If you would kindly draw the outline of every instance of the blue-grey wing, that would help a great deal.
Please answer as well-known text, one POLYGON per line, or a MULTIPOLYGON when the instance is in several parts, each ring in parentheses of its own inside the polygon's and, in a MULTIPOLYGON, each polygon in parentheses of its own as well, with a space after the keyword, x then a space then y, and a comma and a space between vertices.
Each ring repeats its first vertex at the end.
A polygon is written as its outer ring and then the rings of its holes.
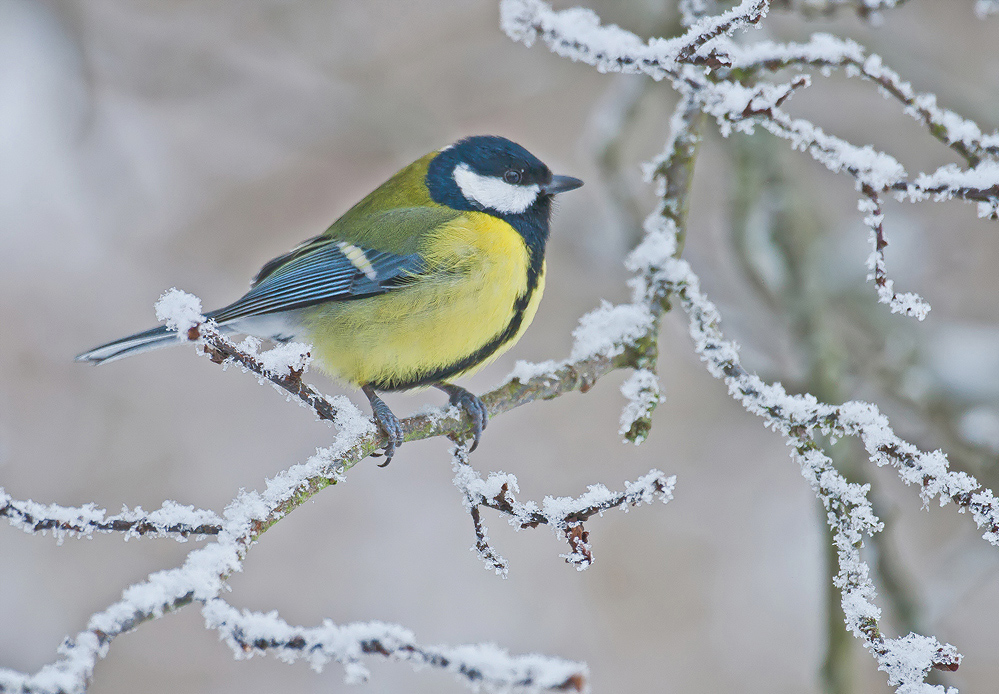
POLYGON ((256 280, 250 291, 234 303, 211 313, 210 317, 221 323, 239 318, 279 312, 302 308, 322 302, 358 299, 384 293, 404 285, 424 268, 419 254, 403 255, 367 248, 325 237, 317 237, 281 259, 290 258, 276 267, 270 267, 268 273, 256 280))

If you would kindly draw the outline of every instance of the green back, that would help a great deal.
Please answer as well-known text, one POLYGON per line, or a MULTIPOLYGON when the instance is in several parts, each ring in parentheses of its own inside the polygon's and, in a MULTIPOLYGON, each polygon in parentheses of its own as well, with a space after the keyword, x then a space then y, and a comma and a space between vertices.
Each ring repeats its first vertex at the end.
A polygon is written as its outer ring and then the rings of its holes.
POLYGON ((429 163, 438 153, 433 152, 405 167, 354 206, 330 226, 324 235, 332 239, 346 241, 362 247, 404 255, 419 252, 421 240, 427 232, 458 217, 460 212, 440 205, 431 199, 425 180, 429 163))
POLYGON ((429 194, 425 179, 429 163, 438 152, 432 152, 402 169, 340 217, 322 234, 304 242, 291 251, 268 262, 255 277, 251 285, 255 287, 265 279, 279 276, 289 268, 291 262, 322 248, 332 242, 344 241, 368 249, 393 253, 402 256, 419 253, 427 233, 459 216, 460 212, 434 202, 429 194))

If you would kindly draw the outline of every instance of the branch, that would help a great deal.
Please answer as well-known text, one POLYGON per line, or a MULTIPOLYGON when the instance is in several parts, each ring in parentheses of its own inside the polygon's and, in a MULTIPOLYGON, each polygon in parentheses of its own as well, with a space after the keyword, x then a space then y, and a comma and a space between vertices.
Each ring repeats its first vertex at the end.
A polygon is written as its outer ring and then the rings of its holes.
MULTIPOLYGON (((582 318, 574 334, 575 344, 568 360, 534 365, 520 363, 507 382, 481 397, 490 417, 539 399, 550 399, 572 391, 586 392, 603 375, 620 368, 647 369, 654 361, 655 342, 664 305, 647 306, 639 304, 612 307, 606 304, 582 318)), ((339 475, 386 443, 387 439, 372 421, 363 421, 353 414, 359 411, 344 397, 329 399, 301 380, 311 361, 307 345, 282 345, 258 355, 259 341, 251 338, 237 345, 200 314, 200 299, 174 288, 163 294, 157 305, 158 315, 170 326, 180 330, 214 362, 226 368, 233 363, 295 397, 314 412, 319 419, 331 421, 338 427, 349 425, 348 438, 353 441, 359 456, 356 460, 346 461, 339 475), (351 414, 340 412, 346 406, 351 414)), ((412 416, 401 421, 405 442, 438 436, 456 437, 471 430, 471 418, 460 407, 449 408, 412 416)))
MULTIPOLYGON (((878 56, 864 57, 858 45, 817 35, 812 42, 783 51, 777 44, 764 43, 757 56, 756 47, 740 48, 720 36, 715 38, 720 50, 729 51, 745 68, 765 66, 771 60, 774 67, 814 61, 851 66, 896 94, 916 117, 923 119, 934 133, 976 163, 968 172, 945 166, 932 175, 921 174, 914 183, 906 180, 905 170, 896 159, 869 146, 859 147, 827 133, 809 121, 790 117, 780 107, 795 91, 811 84, 807 75, 781 85, 762 83, 749 87, 692 65, 683 65, 668 51, 656 58, 650 47, 661 45, 652 41, 646 44, 634 34, 615 26, 601 26, 599 18, 590 11, 568 10, 556 13, 543 3, 520 0, 504 0, 512 18, 503 25, 510 37, 530 45, 540 34, 553 52, 594 66, 603 71, 643 73, 657 80, 668 76, 679 94, 718 121, 721 134, 726 137, 734 131, 751 132, 756 123, 805 152, 834 173, 845 172, 854 178, 859 190, 892 191, 899 200, 914 201, 930 198, 958 198, 978 203, 980 216, 999 217, 999 164, 979 159, 999 146, 999 135, 984 136, 972 122, 938 108, 926 95, 918 95, 892 71, 882 66, 878 56)), ((889 291, 887 298, 892 307, 915 316, 925 315, 928 305, 913 295, 898 295, 889 291)), ((688 36, 704 22, 697 21, 684 36, 688 36)), ((737 10, 746 11, 745 1, 737 10)))
POLYGON ((246 371, 250 371, 299 399, 302 405, 312 409, 320 420, 334 421, 336 414, 335 406, 323 395, 301 379, 311 361, 311 355, 308 351, 308 346, 295 343, 280 345, 261 355, 256 352, 260 342, 254 338, 249 338, 238 346, 222 334, 212 322, 202 322, 188 331, 188 340, 201 340, 205 354, 214 363, 222 365, 236 364, 246 371))
MULTIPOLYGON (((942 503, 953 501, 970 510, 989 541, 999 545, 999 505, 990 490, 980 488, 975 479, 948 470, 942 453, 924 453, 897 438, 873 404, 847 403, 838 407, 820 402, 811 396, 789 396, 779 384, 768 384, 742 369, 735 346, 722 338, 717 310, 699 291, 699 280, 686 262, 677 259, 682 231, 667 212, 675 208, 676 199, 665 199, 646 221, 647 236, 629 259, 628 268, 640 273, 633 285, 637 303, 641 298, 645 305, 667 304, 673 295, 687 312, 696 349, 714 376, 725 379, 733 396, 787 439, 804 474, 828 510, 828 522, 836 537, 839 571, 836 579, 848 625, 873 653, 893 684, 904 690, 923 682, 930 669, 956 669, 961 658, 952 646, 939 644, 935 639, 913 634, 896 639, 885 638, 878 624, 880 611, 872 601, 876 594, 860 552, 863 536, 879 532, 882 527, 867 498, 868 487, 848 484, 814 440, 819 434, 835 437, 855 435, 863 441, 873 462, 894 465, 906 483, 919 482, 924 503, 939 494, 942 503)), ((875 241, 875 281, 897 301, 887 282, 880 254, 886 244, 881 226, 879 192, 906 184, 904 171, 895 159, 870 147, 856 147, 803 120, 791 118, 779 108, 792 92, 809 84, 803 77, 784 85, 763 84, 750 87, 714 78, 691 66, 664 74, 663 67, 636 60, 642 54, 627 55, 637 38, 616 27, 601 27, 593 17, 583 32, 547 38, 552 51, 592 64, 602 70, 642 71, 657 79, 669 75, 684 101, 714 116, 726 136, 734 129, 750 131, 756 122, 805 151, 831 170, 850 173, 871 202, 868 221, 875 241), (622 49, 613 61, 606 61, 607 47, 612 44, 622 49)), ((669 183, 659 166, 651 169, 665 198, 669 183)))
POLYGON ((761 41, 747 46, 730 45, 725 48, 733 56, 732 69, 752 73, 761 70, 775 71, 790 67, 796 68, 845 69, 847 76, 859 76, 876 84, 886 94, 891 96, 905 106, 904 112, 927 127, 930 134, 964 158, 972 168, 984 158, 999 157, 999 133, 984 135, 976 123, 948 109, 939 108, 935 94, 917 92, 895 71, 884 65, 880 56, 867 53, 859 43, 824 33, 812 34, 807 43, 761 41))
MULTIPOLYGON (((735 345, 723 338, 719 328, 720 318, 714 306, 699 290, 699 281, 685 261, 671 259, 650 272, 675 295, 690 319, 690 330, 697 351, 713 375, 726 381, 730 392, 749 412, 762 417, 767 426, 785 437, 808 480, 828 511, 827 521, 834 532, 840 567, 835 582, 843 593, 842 602, 848 625, 872 652, 897 687, 922 680, 930 669, 956 669, 961 659, 952 646, 939 644, 935 639, 912 634, 895 640, 884 637, 877 622, 881 612, 872 601, 876 594, 867 566, 860 557, 863 536, 879 532, 882 527, 866 497, 870 487, 847 483, 814 441, 816 434, 838 436, 855 435, 862 439, 877 464, 894 464, 905 482, 912 482, 917 475, 922 481, 921 495, 925 501, 939 493, 942 501, 968 502, 980 527, 987 527, 985 538, 999 545, 996 522, 999 517, 999 506, 989 490, 974 493, 977 483, 963 473, 948 471, 942 453, 924 454, 897 438, 874 406, 866 403, 847 403, 838 407, 819 402, 811 395, 788 395, 779 384, 768 384, 742 368, 735 345)), ((658 241, 672 246, 667 238, 658 241)))
MULTIPOLYGON (((240 568, 248 550, 269 527, 306 501, 319 490, 342 479, 343 472, 363 457, 370 423, 345 399, 335 407, 335 422, 341 431, 332 447, 320 450, 307 463, 291 467, 269 481, 263 493, 242 491, 227 507, 216 542, 190 552, 181 567, 151 574, 145 581, 127 588, 119 601, 91 617, 85 630, 65 641, 59 650, 61 659, 31 676, 0 667, 0 692, 39 693, 82 692, 91 680, 97 660, 105 656, 113 640, 143 624, 194 602, 203 603, 208 624, 217 628, 234 623, 244 630, 252 624, 260 629, 262 622, 248 613, 234 622, 217 621, 222 606, 218 600, 229 576, 240 568)), ((454 650, 421 648, 411 644, 369 638, 363 652, 407 660, 415 665, 430 664, 457 672, 472 686, 502 681, 503 671, 495 669, 506 663, 511 680, 496 687, 524 691, 540 691, 546 688, 586 691, 586 666, 536 655, 504 660, 488 647, 462 647, 454 650), (485 668, 491 662, 495 667, 487 672, 485 668), (562 673, 562 680, 552 673, 562 673)), ((348 679, 358 674, 358 665, 349 659, 349 650, 332 652, 328 658, 339 659, 346 664, 348 679)), ((286 640, 270 631, 275 648, 294 649, 298 640, 286 640)), ((409 633, 398 627, 388 627, 382 635, 409 633)), ((255 637, 250 648, 269 646, 269 641, 260 646, 255 637)), ((229 637, 237 642, 238 632, 230 630, 229 637)))
POLYGON ((686 222, 689 209, 689 197, 704 116, 700 105, 691 92, 681 93, 681 98, 670 119, 670 136, 662 152, 645 167, 646 182, 658 184, 656 192, 660 202, 657 215, 671 224, 676 231, 676 248, 673 254, 678 258, 682 253, 686 235, 686 222))
POLYGON ((139 507, 133 510, 123 509, 121 513, 107 517, 106 510, 97 508, 95 504, 88 504, 82 507, 65 507, 54 504, 46 505, 31 501, 15 500, 0 487, 0 517, 6 517, 12 526, 21 528, 26 533, 45 533, 49 531, 61 542, 66 536, 77 537, 90 537, 96 532, 109 533, 122 532, 127 537, 149 536, 154 537, 175 536, 177 540, 183 541, 192 536, 199 538, 220 533, 222 520, 215 513, 167 501, 157 511, 145 512, 139 507))
POLYGON ((978 203, 978 214, 979 218, 999 219, 999 162, 991 160, 983 160, 972 168, 963 170, 953 165, 944 165, 931 174, 920 174, 914 182, 908 183, 898 182, 892 188, 899 200, 921 201, 929 199, 936 201, 958 198, 978 203))
MULTIPOLYGON (((655 269, 654 277, 679 299, 690 321, 690 332, 695 341, 695 348, 712 375, 725 380, 732 395, 750 412, 764 418, 766 424, 803 451, 812 449, 811 437, 820 433, 838 438, 855 435, 863 442, 872 461, 880 466, 889 465, 895 468, 904 483, 918 485, 923 504, 938 498, 941 506, 954 502, 961 511, 970 511, 979 528, 986 528, 982 538, 999 547, 999 502, 990 490, 981 486, 974 477, 962 472, 949 470, 946 456, 941 451, 925 452, 898 437, 875 405, 863 402, 848 402, 838 406, 820 402, 810 395, 790 395, 778 384, 768 384, 742 368, 735 345, 724 339, 719 328, 720 318, 715 307, 699 290, 699 280, 685 261, 671 260, 655 269)), ((656 238, 650 244, 665 241, 656 238)))
POLYGON ((914 317, 921 321, 925 318, 930 309, 929 304, 917 294, 912 293, 898 294, 893 289, 894 283, 887 275, 884 251, 888 244, 883 227, 884 214, 882 210, 880 196, 866 184, 861 190, 867 199, 862 199, 858 206, 861 212, 867 213, 863 221, 871 230, 870 239, 874 248, 866 263, 870 273, 867 279, 875 282, 879 302, 890 306, 892 312, 914 317))
MULTIPOLYGON (((264 493, 242 491, 226 509, 217 542, 191 552, 182 567, 151 574, 146 581, 127 588, 119 602, 92 616, 86 629, 60 647, 61 659, 31 676, 0 668, 0 692, 39 692, 82 691, 90 680, 97 660, 105 655, 114 639, 144 623, 194 602, 206 604, 219 596, 229 575, 240 569, 247 551, 268 528, 329 485, 338 483, 349 469, 384 443, 384 436, 346 397, 328 398, 301 383, 309 356, 298 347, 283 346, 258 356, 255 341, 236 346, 200 315, 200 300, 173 289, 158 301, 157 312, 168 326, 195 340, 196 344, 223 366, 234 363, 296 396, 322 419, 328 414, 338 431, 334 444, 319 451, 305 463, 293 466, 268 482, 264 493)), ((576 390, 587 391, 604 373, 642 363, 655 339, 662 305, 648 305, 603 306, 582 319, 570 359, 541 365, 521 365, 509 381, 482 397, 491 417, 537 399, 549 399, 576 390)), ((402 422, 406 441, 441 435, 457 437, 472 427, 468 415, 457 407, 409 417, 402 422)), ((563 688, 585 689, 584 670, 557 685, 563 688)), ((519 680, 509 686, 538 692, 538 687, 519 680)))
POLYGON ((654 469, 634 482, 624 482, 625 491, 612 492, 602 484, 590 485, 587 492, 577 497, 545 497, 540 506, 533 501, 521 502, 516 499, 519 486, 516 476, 506 473, 491 473, 485 480, 469 465, 467 451, 464 446, 456 446, 452 452, 455 474, 454 483, 462 493, 465 506, 472 518, 476 536, 476 551, 485 564, 505 578, 507 573, 507 563, 489 544, 487 534, 479 516, 479 507, 486 507, 507 515, 509 524, 518 529, 535 528, 544 525, 565 536, 572 551, 562 557, 581 571, 593 563, 593 557, 582 522, 616 507, 623 510, 656 501, 667 503, 672 500, 676 478, 654 469))
POLYGON ((237 609, 218 598, 207 601, 202 611, 208 628, 218 630, 239 660, 272 651, 287 663, 306 658, 312 668, 319 671, 332 659, 345 667, 347 684, 365 683, 371 674, 361 661, 363 655, 379 655, 388 659, 409 663, 416 669, 429 666, 449 672, 473 690, 483 687, 490 691, 521 692, 564 691, 587 692, 588 669, 585 664, 535 654, 512 656, 493 645, 471 644, 454 647, 420 645, 410 631, 399 626, 380 622, 355 623, 339 626, 327 620, 319 627, 291 626, 273 612, 267 614, 237 609))
POLYGON ((502 0, 500 7, 502 29, 514 40, 529 46, 539 37, 558 55, 594 65, 602 72, 644 72, 658 80, 668 76, 677 76, 680 65, 702 65, 715 68, 730 64, 731 58, 723 52, 713 50, 701 51, 711 42, 738 29, 758 23, 766 14, 770 0, 744 0, 736 7, 716 17, 706 17, 696 21, 683 35, 669 39, 654 39, 644 42, 634 34, 615 26, 607 28, 600 27, 600 18, 591 10, 576 8, 555 12, 549 4, 538 0, 502 0))

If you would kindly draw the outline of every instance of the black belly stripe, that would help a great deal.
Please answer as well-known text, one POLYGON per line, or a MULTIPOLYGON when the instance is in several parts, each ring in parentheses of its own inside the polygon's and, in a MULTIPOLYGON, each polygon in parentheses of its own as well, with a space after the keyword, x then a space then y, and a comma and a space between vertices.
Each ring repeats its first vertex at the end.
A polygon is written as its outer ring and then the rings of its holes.
POLYGON ((409 380, 396 379, 370 383, 373 388, 384 391, 403 390, 430 385, 444 381, 469 369, 492 356, 496 351, 515 337, 521 328, 526 310, 537 287, 540 275, 540 263, 531 262, 528 271, 526 292, 517 298, 514 304, 514 314, 504 330, 478 350, 457 362, 409 380))

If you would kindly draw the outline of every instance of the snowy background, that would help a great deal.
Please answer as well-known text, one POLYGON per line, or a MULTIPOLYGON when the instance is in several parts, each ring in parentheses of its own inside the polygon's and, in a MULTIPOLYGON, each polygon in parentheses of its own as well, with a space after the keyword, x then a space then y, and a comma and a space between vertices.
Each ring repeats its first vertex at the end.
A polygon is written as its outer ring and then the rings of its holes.
MULTIPOLYGON (((599 183, 593 152, 596 106, 620 80, 511 41, 500 32, 495 4, 458 2, 39 2, 0 0, 0 483, 13 497, 75 505, 158 507, 164 499, 220 510, 240 487, 251 488, 330 441, 332 431, 252 378, 221 370, 183 347, 93 369, 72 362, 78 351, 154 324, 153 302, 171 285, 198 294, 210 308, 237 298, 262 263, 316 233, 400 166, 467 134, 498 133, 523 144, 559 173, 582 177, 588 186, 559 200, 550 247, 548 288, 536 321, 517 348, 465 385, 481 391, 500 381, 517 359, 563 358, 578 317, 605 299, 627 298, 621 261, 627 243, 599 183)), ((441 440, 406 444, 386 471, 366 460, 346 480, 268 531, 231 584, 233 605, 277 611, 292 624, 378 619, 408 626, 423 643, 496 642, 516 653, 536 651, 589 662, 594 691, 815 692, 824 641, 824 549, 817 503, 781 442, 739 407, 696 362, 681 317, 666 318, 660 365, 665 397, 646 445, 624 446, 617 435, 622 373, 602 381, 589 393, 524 407, 493 420, 471 464, 517 474, 524 499, 578 494, 597 481, 614 488, 655 466, 678 477, 675 501, 589 522, 597 564, 580 574, 557 558, 566 546, 545 530, 513 533, 502 518, 483 512, 495 546, 512 562, 508 581, 497 579, 468 550, 474 538, 441 440)), ((872 337, 870 371, 852 374, 849 396, 877 399, 903 435, 927 450, 945 444, 910 407, 877 397, 882 364, 909 358, 900 391, 939 407, 992 456, 975 473, 994 486, 999 443, 999 246, 996 224, 976 219, 973 206, 956 203, 890 208, 888 265, 901 290, 919 291, 935 308, 923 324, 898 318, 872 337)), ((110 537, 63 544, 0 527, 0 665, 31 672, 52 660, 57 644, 148 572, 177 565, 191 545, 110 537)), ((918 499, 889 473, 881 475, 891 545, 905 568, 927 630, 967 656, 952 682, 966 692, 991 691, 999 672, 994 653, 999 605, 999 557, 953 509, 920 511, 918 499)), ((371 660, 373 679, 364 689, 349 688, 335 664, 322 674, 265 657, 237 663, 191 608, 120 638, 97 670, 91 692, 464 691, 446 675, 371 660)), ((850 17, 809 22, 775 12, 765 23, 774 38, 801 38, 819 29, 854 37, 943 103, 993 129, 999 122, 999 23, 975 20, 971 4, 911 1, 875 30, 850 17)), ((794 372, 793 334, 741 281, 729 240, 730 146, 711 129, 695 175, 688 257, 743 348, 746 365, 771 378, 794 372)), ((796 112, 849 139, 888 148, 914 170, 948 162, 948 153, 866 85, 837 76, 795 99, 796 112)), ((802 159, 793 173, 828 230, 828 284, 848 289, 863 281, 866 238, 851 184, 802 159)), ((643 98, 623 154, 638 190, 639 164, 660 150, 674 98, 664 84, 643 98)), ((672 20, 648 2, 591 4, 604 18, 648 36, 672 20)), ((862 691, 889 691, 872 660, 857 650, 856 663, 862 691)), ((400 415, 444 399, 431 392, 387 398, 400 415)), ((870 312, 888 313, 866 288, 870 312)), ((320 390, 342 392, 314 373, 320 390)))

